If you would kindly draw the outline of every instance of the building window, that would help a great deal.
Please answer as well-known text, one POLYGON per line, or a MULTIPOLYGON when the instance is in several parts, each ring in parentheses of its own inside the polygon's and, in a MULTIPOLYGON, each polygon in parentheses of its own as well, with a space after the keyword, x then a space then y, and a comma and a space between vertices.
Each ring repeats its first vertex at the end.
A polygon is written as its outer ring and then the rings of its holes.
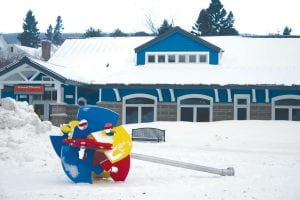
POLYGON ((168 55, 168 63, 175 63, 176 61, 176 56, 174 55, 168 55))
POLYGON ((51 77, 47 76, 42 76, 42 80, 45 81, 51 81, 51 77))
POLYGON ((234 119, 237 120, 249 120, 250 118, 250 95, 239 94, 234 96, 234 119))
POLYGON ((275 120, 285 120, 300 121, 300 95, 285 95, 277 97, 276 97, 272 99, 272 118, 275 120))
POLYGON ((207 63, 207 55, 199 55, 199 62, 202 63, 207 63))
POLYGON ((186 61, 186 55, 179 55, 179 63, 185 63, 186 61))
POLYGON ((165 55, 158 55, 158 63, 165 63, 165 55))
POLYGON ((155 63, 155 55, 148 55, 148 63, 155 63))
POLYGON ((150 54, 146 53, 146 63, 199 63, 208 63, 208 60, 209 52, 151 52, 150 54))
POLYGON ((123 122, 125 122, 125 124, 136 123, 143 123, 156 121, 156 98, 150 95, 142 94, 138 95, 130 95, 126 97, 124 97, 123 102, 123 122))
POLYGON ((49 89, 51 90, 45 90, 43 94, 36 94, 32 95, 32 99, 35 101, 56 101, 57 99, 57 90, 53 90, 49 89))
POLYGON ((189 63, 196 63, 196 55, 190 55, 188 56, 189 58, 189 63))
POLYGON ((212 121, 212 97, 207 96, 203 95, 199 95, 195 94, 196 95, 186 95, 178 98, 178 113, 179 121, 200 122, 207 122, 212 121))

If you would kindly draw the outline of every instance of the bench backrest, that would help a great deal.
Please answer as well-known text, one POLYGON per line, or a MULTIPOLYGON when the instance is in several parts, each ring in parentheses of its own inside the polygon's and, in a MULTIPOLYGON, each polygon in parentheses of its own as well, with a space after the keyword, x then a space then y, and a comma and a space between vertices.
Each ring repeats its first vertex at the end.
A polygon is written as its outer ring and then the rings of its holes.
POLYGON ((132 137, 135 138, 133 137, 148 138, 159 138, 163 141, 165 141, 165 130, 155 128, 151 128, 145 127, 146 128, 142 128, 132 129, 132 137))

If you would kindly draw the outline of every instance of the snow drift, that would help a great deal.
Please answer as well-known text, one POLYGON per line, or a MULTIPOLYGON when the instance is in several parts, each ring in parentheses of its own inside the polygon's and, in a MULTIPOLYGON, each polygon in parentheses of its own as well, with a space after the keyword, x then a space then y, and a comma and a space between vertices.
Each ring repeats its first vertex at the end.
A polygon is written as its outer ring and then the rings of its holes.
POLYGON ((9 99, 1 99, 0 116, 0 199, 87 199, 170 199, 225 199, 230 200, 251 199, 280 200, 284 199, 293 200, 300 200, 300 170, 300 123, 289 121, 228 121, 204 123, 172 122, 156 122, 144 124, 134 124, 125 126, 130 134, 132 128, 145 127, 156 127, 166 130, 166 143, 133 142, 133 152, 197 164, 220 168, 231 166, 235 168, 235 176, 227 177, 166 166, 132 159, 131 169, 126 182, 116 183, 109 180, 102 180, 93 184, 74 184, 63 174, 60 161, 51 146, 49 136, 60 134, 59 129, 48 122, 41 122, 33 111, 32 106, 9 99))
POLYGON ((4 98, 0 100, 0 163, 0 167, 4 165, 7 166, 24 166, 28 165, 33 166, 41 166, 46 164, 46 160, 48 160, 52 158, 50 144, 48 144, 48 136, 50 133, 59 134, 59 129, 55 127, 48 121, 42 122, 34 111, 32 106, 25 102, 17 102, 10 98, 4 98))

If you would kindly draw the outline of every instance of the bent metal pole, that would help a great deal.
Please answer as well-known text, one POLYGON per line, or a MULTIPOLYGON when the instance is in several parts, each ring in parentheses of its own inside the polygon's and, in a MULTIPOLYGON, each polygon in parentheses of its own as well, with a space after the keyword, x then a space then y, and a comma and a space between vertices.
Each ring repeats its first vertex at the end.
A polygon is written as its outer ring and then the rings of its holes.
POLYGON ((135 153, 132 153, 130 154, 131 158, 139 160, 151 162, 165 165, 177 167, 182 168, 199 171, 216 174, 223 176, 234 176, 235 172, 234 169, 235 168, 229 167, 226 169, 221 169, 204 166, 199 165, 190 163, 182 162, 177 161, 163 158, 135 153))

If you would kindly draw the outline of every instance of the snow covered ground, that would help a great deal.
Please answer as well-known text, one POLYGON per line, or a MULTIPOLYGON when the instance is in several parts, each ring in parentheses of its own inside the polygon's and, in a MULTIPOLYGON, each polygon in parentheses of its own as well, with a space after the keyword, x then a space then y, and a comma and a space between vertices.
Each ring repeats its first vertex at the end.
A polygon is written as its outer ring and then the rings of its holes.
POLYGON ((166 130, 166 143, 152 143, 134 142, 133 152, 150 155, 219 168, 235 167, 236 176, 223 177, 211 174, 156 164, 132 159, 131 171, 126 181, 117 183, 110 180, 103 180, 97 181, 93 184, 74 184, 64 174, 59 160, 51 146, 48 136, 59 134, 59 129, 46 122, 41 122, 34 113, 31 106, 8 99, 0 99, 0 199, 94 199, 196 199, 232 199, 295 200, 300 199, 300 123, 287 121, 228 121, 205 123, 171 122, 157 122, 146 124, 137 124, 125 126, 130 133, 132 128, 145 126, 156 127, 166 130))

